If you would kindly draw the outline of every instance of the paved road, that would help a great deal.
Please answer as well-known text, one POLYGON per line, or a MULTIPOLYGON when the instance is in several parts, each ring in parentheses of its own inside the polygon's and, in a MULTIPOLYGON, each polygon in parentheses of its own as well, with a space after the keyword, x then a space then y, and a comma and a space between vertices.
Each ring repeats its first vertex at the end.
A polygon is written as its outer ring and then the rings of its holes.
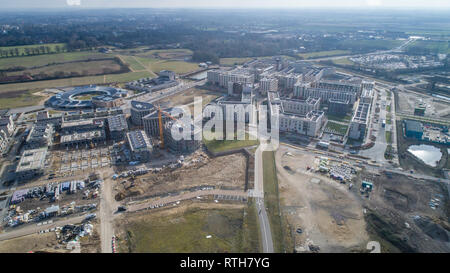
POLYGON ((8 240, 28 235, 32 234, 37 233, 42 230, 50 229, 52 228, 59 227, 70 224, 77 224, 82 222, 86 216, 87 215, 84 215, 80 216, 74 217, 64 220, 57 221, 50 224, 38 226, 35 224, 29 225, 22 227, 18 227, 12 230, 5 233, 0 234, 0 241, 8 240))
POLYGON ((255 153, 255 183, 254 181, 255 188, 253 193, 255 198, 258 212, 258 217, 260 225, 261 237, 262 235, 263 251, 265 253, 272 253, 274 252, 272 235, 270 225, 267 214, 264 202, 263 174, 263 170, 262 153, 264 149, 264 144, 261 144, 258 148, 255 153))
POLYGON ((102 185, 100 205, 99 216, 100 223, 101 247, 102 253, 112 253, 112 249, 111 240, 114 235, 113 222, 114 212, 117 207, 115 200, 113 200, 112 185, 113 182, 109 179, 105 179, 102 185))

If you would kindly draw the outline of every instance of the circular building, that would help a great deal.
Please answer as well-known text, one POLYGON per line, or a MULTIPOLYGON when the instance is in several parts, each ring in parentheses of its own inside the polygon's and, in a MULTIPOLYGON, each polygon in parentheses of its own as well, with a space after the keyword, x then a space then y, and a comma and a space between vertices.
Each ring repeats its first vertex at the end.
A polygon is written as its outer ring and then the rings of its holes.
POLYGON ((131 120, 132 124, 139 126, 143 126, 143 117, 155 111, 156 109, 153 104, 144 102, 136 101, 131 101, 131 120))
POLYGON ((70 90, 57 94, 53 96, 46 102, 46 106, 51 107, 58 109, 64 109, 71 110, 87 108, 102 107, 115 107, 123 104, 123 97, 126 93, 126 91, 112 87, 89 85, 91 86, 75 87, 70 89, 70 90))

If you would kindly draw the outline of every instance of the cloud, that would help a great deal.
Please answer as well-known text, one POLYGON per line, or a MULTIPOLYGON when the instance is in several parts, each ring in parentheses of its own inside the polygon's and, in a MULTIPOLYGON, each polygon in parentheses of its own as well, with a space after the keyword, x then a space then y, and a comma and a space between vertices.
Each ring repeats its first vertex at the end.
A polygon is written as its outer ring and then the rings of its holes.
POLYGON ((67 5, 72 6, 80 6, 81 4, 81 0, 66 0, 67 5))
POLYGON ((366 0, 366 4, 369 6, 380 6, 382 5, 382 1, 380 0, 366 0))

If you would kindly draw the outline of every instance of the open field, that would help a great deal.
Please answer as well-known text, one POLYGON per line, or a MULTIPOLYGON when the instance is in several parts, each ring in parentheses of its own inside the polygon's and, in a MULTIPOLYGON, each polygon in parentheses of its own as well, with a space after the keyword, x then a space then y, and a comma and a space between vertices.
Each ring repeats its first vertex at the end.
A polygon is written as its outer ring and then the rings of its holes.
POLYGON ((156 102, 156 103, 162 105, 160 106, 166 108, 185 105, 189 106, 192 116, 194 113, 193 105, 195 97, 202 97, 202 101, 203 107, 209 103, 213 100, 223 95, 223 93, 211 91, 209 90, 197 88, 193 87, 181 93, 176 94, 163 99, 156 102))
POLYGON ((298 54, 298 56, 304 59, 308 59, 322 57, 327 57, 334 56, 343 55, 351 53, 349 50, 332 50, 328 51, 320 51, 316 52, 304 53, 298 54))
POLYGON ((290 252, 294 249, 298 252, 316 251, 318 247, 320 252, 363 252, 369 239, 365 229, 365 224, 362 207, 357 196, 347 190, 346 186, 328 177, 307 169, 307 167, 318 168, 319 159, 302 151, 285 147, 280 147, 275 156, 279 187, 280 207, 283 217, 286 223, 284 228, 288 230, 285 234, 286 250, 290 252), (301 233, 295 232, 299 228, 303 229, 301 233))
POLYGON ((331 61, 335 64, 340 65, 352 65, 355 63, 353 62, 348 58, 340 58, 338 59, 334 59, 331 61))
POLYGON ((14 94, 13 97, 4 98, 0 103, 0 109, 5 108, 12 108, 36 105, 45 98, 31 94, 40 91, 46 88, 56 88, 87 85, 94 84, 105 84, 118 82, 119 83, 127 82, 151 76, 149 72, 144 71, 142 72, 131 72, 120 74, 112 74, 97 76, 80 77, 63 79, 32 82, 8 84, 0 84, 0 97, 5 96, 5 94, 14 94))
POLYGON ((249 134, 245 132, 245 140, 238 140, 237 141, 236 136, 234 140, 206 140, 205 138, 206 130, 204 133, 204 137, 203 141, 208 149, 210 151, 214 153, 221 152, 243 148, 258 145, 260 141, 256 140, 250 140, 249 138, 249 134))
POLYGON ((55 250, 50 246, 56 242, 56 236, 54 232, 50 232, 43 234, 35 234, 0 242, 0 253, 26 253, 32 251, 34 252, 39 251, 50 251, 54 252, 55 250))
POLYGON ((192 252, 207 253, 241 252, 248 253, 259 252, 260 247, 255 209, 251 204, 213 204, 188 202, 189 205, 183 204, 178 207, 152 213, 145 212, 134 215, 127 215, 118 225, 121 231, 118 243, 120 252, 155 253, 188 253, 192 252))
MULTIPOLYGON (((0 109, 13 108, 35 105, 37 105, 41 101, 45 98, 44 97, 35 95, 29 91, 8 91, 6 92, 0 92, 0 109)), ((0 87, 1 89, 1 84, 0 87)))
POLYGON ((196 63, 174 60, 168 60, 153 58, 143 57, 138 55, 136 56, 129 56, 121 55, 122 59, 129 64, 134 71, 150 70, 154 72, 154 73, 158 73, 162 70, 171 70, 179 74, 183 74, 195 71, 199 69, 198 64, 196 63))
POLYGON ((93 51, 83 51, 81 52, 73 52, 54 54, 42 55, 34 56, 20 57, 4 58, 0 59, 0 70, 18 66, 25 67, 29 67, 42 66, 50 64, 84 60, 104 58, 112 56, 93 51))
POLYGON ((407 50, 413 51, 416 50, 419 52, 426 51, 433 53, 450 54, 450 43, 445 41, 429 41, 417 40, 408 45, 407 50))
POLYGON ((253 59, 254 58, 221 58, 220 61, 220 65, 227 66, 240 65, 253 59))
POLYGON ((361 51, 382 50, 388 50, 396 47, 399 46, 404 43, 404 41, 398 40, 375 39, 373 40, 343 40, 338 42, 339 47, 347 48, 352 51, 361 51))
POLYGON ((183 59, 189 57, 191 57, 193 53, 191 50, 187 49, 162 49, 160 50, 152 50, 146 51, 142 53, 137 53, 136 55, 140 57, 147 57, 152 56, 157 58, 166 59, 183 59))
POLYGON ((6 55, 0 55, 1 58, 17 56, 16 53, 16 49, 19 56, 28 56, 33 54, 28 55, 26 49, 40 49, 39 55, 40 54, 46 54, 55 53, 57 52, 56 47, 59 46, 61 51, 59 52, 62 52, 65 45, 64 43, 56 43, 54 44, 38 44, 34 45, 18 46, 0 47, 0 51, 4 51, 8 54, 6 55), (50 52, 47 53, 44 48, 42 51, 42 47, 48 47, 50 51, 50 52), (11 54, 11 49, 15 53, 11 54))
POLYGON ((85 61, 76 62, 72 62, 63 64, 50 65, 37 68, 27 69, 22 71, 6 72, 7 76, 22 75, 25 73, 29 74, 33 77, 38 76, 42 73, 52 76, 58 72, 62 72, 66 74, 74 73, 85 76, 96 75, 105 73, 108 74, 120 71, 122 67, 115 60, 111 59, 109 60, 85 61))
POLYGON ((235 154, 213 158, 208 158, 204 153, 196 152, 199 153, 193 156, 196 158, 205 158, 201 163, 192 164, 173 170, 167 169, 159 173, 150 173, 139 177, 132 181, 128 181, 118 184, 115 189, 116 193, 116 200, 122 200, 128 197, 133 197, 133 200, 149 198, 150 197, 155 198, 168 193, 177 194, 199 187, 212 186, 216 188, 223 188, 243 191, 245 189, 246 165, 246 159, 244 155, 240 154, 235 154))
MULTIPOLYGON (((33 234, 4 241, 0 241, 0 253, 27 253, 31 252, 40 253, 69 253, 73 251, 66 248, 66 244, 59 243, 55 231, 50 231, 50 232, 39 234, 33 234)), ((80 238, 80 249, 81 253, 98 253, 100 243, 98 231, 96 229, 97 225, 95 223, 93 235, 80 238)))
POLYGON ((36 91, 48 88, 68 87, 73 86, 79 86, 93 84, 101 84, 117 82, 126 82, 150 76, 148 72, 145 71, 141 72, 131 72, 120 74, 113 74, 97 76, 79 77, 63 79, 53 80, 47 80, 43 81, 31 82, 8 84, 4 84, 0 85, 0 93, 4 92, 13 91, 18 91, 27 90, 36 91))

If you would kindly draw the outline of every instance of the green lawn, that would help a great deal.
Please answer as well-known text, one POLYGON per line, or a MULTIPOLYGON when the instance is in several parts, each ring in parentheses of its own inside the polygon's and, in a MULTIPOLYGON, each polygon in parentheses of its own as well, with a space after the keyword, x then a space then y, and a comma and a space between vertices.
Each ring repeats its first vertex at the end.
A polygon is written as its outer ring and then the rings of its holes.
POLYGON ((193 63, 181 61, 165 61, 161 62, 157 62, 151 65, 151 68, 153 72, 158 73, 162 70, 169 70, 173 71, 178 74, 183 74, 199 70, 199 67, 197 63, 193 63))
POLYGON ((221 58, 220 61, 220 65, 226 66, 239 65, 243 64, 253 59, 254 58, 221 58))
POLYGON ((386 131, 385 134, 386 138, 386 142, 389 144, 392 144, 392 135, 391 131, 386 131))
POLYGON ((332 121, 328 121, 326 128, 327 129, 331 131, 331 132, 335 132, 336 134, 345 135, 347 131, 348 127, 348 125, 344 125, 337 123, 336 123, 332 121))
POLYGON ((104 76, 97 76, 79 77, 62 79, 54 80, 49 80, 33 82, 29 82, 9 84, 4 84, 0 85, 0 93, 5 92, 24 90, 31 90, 36 91, 41 90, 47 88, 51 88, 64 87, 85 85, 94 84, 100 84, 118 82, 126 82, 136 80, 142 78, 151 76, 149 72, 144 71, 142 72, 131 72, 120 74, 111 74, 104 76))
POLYGON ((334 56, 343 55, 351 53, 351 51, 347 50, 332 50, 328 51, 321 51, 317 52, 305 53, 298 54, 298 56, 304 58, 302 59, 307 59, 323 57, 327 57, 334 56))
MULTIPOLYGON (((40 44, 34 45, 18 46, 0 47, 0 51, 5 51, 8 53, 7 56, 3 55, 0 55, 0 58, 12 57, 17 56, 16 54, 16 50, 14 49, 17 49, 19 57, 20 56, 30 56, 33 54, 27 55, 26 51, 27 47, 28 49, 45 47, 49 47, 50 49, 50 53, 55 53, 57 52, 56 48, 58 45, 61 49, 61 53, 65 44, 63 43, 54 43, 52 44, 40 44), (11 50, 15 51, 11 55, 11 50)), ((49 54, 45 52, 47 51, 42 51, 38 54, 49 54)))
POLYGON ((274 152, 265 151, 263 154, 263 174, 265 198, 265 205, 268 209, 268 213, 269 219, 272 235, 274 247, 274 252, 284 252, 284 230, 283 226, 282 217, 279 205, 279 201, 278 182, 275 161, 275 157, 274 152))
POLYGON ((125 226, 125 236, 122 240, 118 242, 120 252, 145 253, 250 253, 256 253, 260 251, 259 239, 256 212, 250 201, 249 206, 242 209, 203 209, 191 208, 184 212, 171 215, 163 215, 156 217, 149 216, 139 220, 130 220, 130 223, 125 226), (212 238, 205 238, 210 235, 212 238))
MULTIPOLYGON (((259 140, 249 140, 249 136, 247 132, 246 135, 246 140, 207 140, 204 138, 203 141, 208 149, 210 151, 215 153, 238 149, 241 148, 253 146, 259 144, 259 140)), ((204 132, 204 136, 205 136, 206 132, 204 132)))
POLYGON ((355 63, 353 62, 348 58, 338 58, 340 59, 336 59, 332 60, 333 63, 339 65, 352 65, 355 63))
POLYGON ((338 45, 342 48, 348 48, 348 50, 355 51, 363 50, 364 51, 370 51, 378 49, 386 50, 394 48, 404 43, 404 41, 399 40, 395 40, 379 39, 375 40, 369 39, 371 40, 343 40, 338 42, 338 45))
POLYGON ((51 54, 34 56, 3 58, 0 59, 0 69, 5 69, 11 67, 23 66, 24 67, 30 67, 41 66, 54 63, 60 63, 72 61, 78 61, 83 60, 103 58, 112 57, 111 55, 103 54, 98 52, 92 51, 85 51, 81 52, 69 52, 67 53, 51 54))
POLYGON ((344 116, 338 116, 330 114, 327 114, 328 121, 329 120, 341 122, 345 122, 346 123, 350 121, 352 117, 350 112, 350 114, 348 114, 344 116))
POLYGON ((407 50, 407 51, 411 51, 416 50, 420 52, 421 51, 429 51, 432 53, 450 54, 450 42, 448 41, 432 41, 428 40, 426 41, 420 40, 416 40, 408 45, 407 50))
POLYGON ((43 97, 39 96, 33 95, 31 91, 15 91, 13 92, 9 92, 0 94, 0 109, 16 108, 21 107, 34 105, 38 104, 39 101, 43 99, 43 97))

